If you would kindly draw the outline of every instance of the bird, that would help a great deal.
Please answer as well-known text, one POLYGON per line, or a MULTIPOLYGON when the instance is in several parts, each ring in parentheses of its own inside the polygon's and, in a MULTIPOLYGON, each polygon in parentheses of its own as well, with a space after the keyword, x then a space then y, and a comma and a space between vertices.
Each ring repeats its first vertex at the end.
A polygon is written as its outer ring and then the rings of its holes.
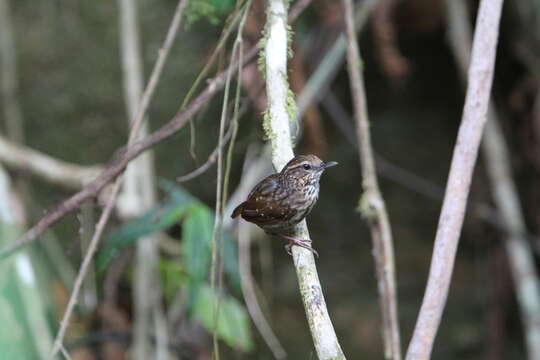
POLYGON ((280 172, 270 175, 259 182, 251 191, 246 200, 237 206, 233 211, 231 217, 235 218, 240 216, 245 220, 257 225, 270 235, 278 237, 289 242, 285 246, 287 253, 291 254, 291 249, 294 245, 302 247, 310 251, 318 257, 318 253, 311 247, 311 239, 299 239, 289 236, 292 228, 308 215, 318 200, 319 192, 319 183, 321 176, 327 168, 339 164, 334 161, 324 162, 315 155, 308 155, 298 155, 288 162, 280 172))

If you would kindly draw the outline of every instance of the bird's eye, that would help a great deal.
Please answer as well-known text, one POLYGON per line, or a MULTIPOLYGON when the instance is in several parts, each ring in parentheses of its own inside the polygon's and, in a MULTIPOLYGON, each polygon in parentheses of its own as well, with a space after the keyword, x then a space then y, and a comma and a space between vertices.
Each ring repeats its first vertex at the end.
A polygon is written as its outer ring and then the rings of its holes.
POLYGON ((310 170, 311 169, 311 165, 309 164, 304 164, 303 167, 305 170, 310 170))

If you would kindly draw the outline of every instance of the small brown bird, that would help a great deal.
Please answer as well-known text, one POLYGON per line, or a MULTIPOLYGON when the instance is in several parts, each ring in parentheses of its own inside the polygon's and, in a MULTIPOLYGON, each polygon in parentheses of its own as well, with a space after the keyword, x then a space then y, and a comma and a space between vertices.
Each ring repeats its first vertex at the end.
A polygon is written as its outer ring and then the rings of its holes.
POLYGON ((256 224, 269 234, 289 241, 285 247, 288 253, 291 254, 291 247, 295 245, 305 248, 318 255, 316 251, 310 246, 311 240, 296 239, 288 235, 292 227, 301 221, 308 215, 318 199, 319 191, 319 181, 322 174, 328 167, 335 166, 337 162, 324 162, 315 155, 298 155, 287 163, 281 172, 268 176, 256 185, 248 196, 247 200, 235 208, 232 214, 232 219, 240 215, 247 221, 256 224))

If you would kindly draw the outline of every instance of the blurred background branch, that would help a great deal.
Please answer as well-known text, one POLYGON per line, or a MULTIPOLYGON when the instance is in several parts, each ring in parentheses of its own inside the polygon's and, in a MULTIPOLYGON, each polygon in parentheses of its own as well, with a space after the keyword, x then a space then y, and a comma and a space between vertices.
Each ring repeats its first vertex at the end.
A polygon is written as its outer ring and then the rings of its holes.
POLYGON ((25 173, 31 174, 43 180, 68 189, 79 189, 95 178, 103 169, 101 165, 88 166, 84 166, 68 163, 11 141, 0 135, 0 161, 10 168, 25 173))
MULTIPOLYGON (((540 287, 532 249, 526 237, 528 232, 521 206, 517 187, 513 179, 509 152, 500 125, 500 121, 494 103, 490 102, 488 112, 488 120, 482 143, 482 148, 485 159, 487 172, 492 188, 493 197, 502 221, 507 232, 504 236, 504 242, 511 269, 518 302, 521 309, 521 320, 526 340, 529 360, 540 358, 540 287)), ((448 27, 449 41, 465 84, 467 69, 469 65, 472 32, 468 22, 469 14, 464 0, 452 1, 447 0, 448 27)))
POLYGON ((385 359, 401 360, 401 345, 399 329, 395 266, 392 231, 385 203, 379 188, 372 145, 366 95, 357 38, 355 30, 353 15, 353 6, 351 0, 343 0, 343 10, 345 14, 347 41, 347 66, 355 116, 360 164, 362 169, 362 192, 359 202, 358 209, 360 213, 369 224, 372 240, 380 301, 385 359))
MULTIPOLYGON (((137 242, 135 254, 135 268, 134 325, 133 358, 139 360, 154 358, 158 360, 165 360, 167 356, 167 328, 163 320, 163 310, 161 306, 162 295, 158 280, 158 240, 157 235, 150 235, 141 238, 137 242), (155 350, 150 349, 149 334, 156 334, 156 343, 155 350)), ((143 117, 151 97, 146 98, 143 104, 143 74, 140 44, 137 3, 133 0, 119 0, 118 5, 120 24, 120 42, 123 76, 123 85, 128 123, 133 133, 129 136, 130 142, 140 140, 148 135, 148 121, 143 117)), ((130 164, 126 169, 122 189, 118 197, 118 203, 121 214, 128 219, 140 216, 157 204, 156 182, 154 172, 154 156, 152 151, 147 151, 130 164)), ((156 87, 156 83, 148 86, 149 88, 156 87)))
POLYGON ((406 356, 408 360, 429 359, 446 303, 456 255, 458 242, 461 232, 474 168, 481 139, 488 114, 488 108, 492 85, 499 28, 499 23, 502 10, 502 0, 491 1, 481 0, 478 11, 469 70, 466 97, 461 123, 457 138, 447 183, 445 196, 439 220, 428 281, 424 297, 413 335, 406 356))
MULTIPOLYGON (((107 185, 123 172, 129 163, 150 148, 179 131, 189 120, 193 116, 200 111, 213 96, 221 90, 225 84, 227 71, 223 71, 208 82, 208 86, 170 121, 148 136, 136 142, 131 146, 118 150, 110 165, 94 180, 77 193, 62 202, 52 211, 41 219, 15 242, 0 250, 0 258, 4 257, 36 240, 44 231, 68 214, 78 209, 82 203, 97 196, 103 189, 107 185)), ((244 56, 244 65, 253 60, 257 54, 258 46, 253 46, 244 56)), ((229 64, 235 75, 236 64, 229 64)), ((301 2, 299 6, 306 7, 301 2)), ((290 21, 296 20, 291 16, 290 21)))

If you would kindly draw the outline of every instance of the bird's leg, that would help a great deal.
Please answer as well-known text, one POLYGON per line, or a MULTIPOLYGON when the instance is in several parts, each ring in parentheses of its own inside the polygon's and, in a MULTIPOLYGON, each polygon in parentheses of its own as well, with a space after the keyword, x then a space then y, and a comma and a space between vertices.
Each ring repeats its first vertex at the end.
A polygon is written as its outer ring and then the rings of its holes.
POLYGON ((306 249, 310 251, 319 258, 318 252, 314 249, 312 248, 311 244, 311 240, 298 239, 288 236, 276 233, 269 233, 270 235, 278 237, 288 241, 288 244, 284 245, 286 250, 289 255, 292 255, 291 248, 295 245, 306 249))

